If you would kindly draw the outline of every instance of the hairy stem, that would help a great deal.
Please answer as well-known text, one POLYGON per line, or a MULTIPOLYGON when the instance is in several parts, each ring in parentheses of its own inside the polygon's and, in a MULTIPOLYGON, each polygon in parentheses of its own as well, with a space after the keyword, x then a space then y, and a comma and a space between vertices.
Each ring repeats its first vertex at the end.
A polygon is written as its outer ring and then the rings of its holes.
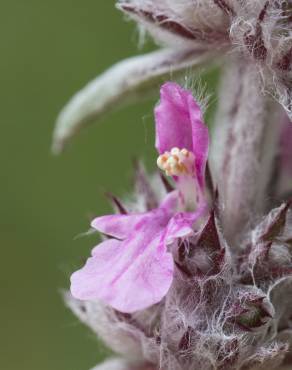
POLYGON ((261 214, 264 210, 267 193, 267 186, 270 181, 272 166, 278 141, 277 124, 278 109, 275 108, 275 104, 266 98, 261 90, 260 75, 256 66, 242 61, 238 58, 234 58, 231 63, 226 66, 223 76, 219 106, 216 123, 213 157, 214 168, 217 175, 217 179, 222 206, 222 213, 226 235, 229 240, 233 242, 240 239, 240 231, 244 230, 248 223, 252 223, 255 217, 261 214))

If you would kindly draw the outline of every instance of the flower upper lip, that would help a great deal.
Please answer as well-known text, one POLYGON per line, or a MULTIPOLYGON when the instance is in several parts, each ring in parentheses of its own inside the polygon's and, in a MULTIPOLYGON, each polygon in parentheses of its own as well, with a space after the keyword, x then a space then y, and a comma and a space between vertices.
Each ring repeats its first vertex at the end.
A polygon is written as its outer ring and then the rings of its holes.
POLYGON ((175 83, 167 82, 161 88, 161 100, 159 105, 155 108, 156 130, 156 148, 161 155, 166 151, 170 151, 174 148, 184 148, 193 154, 195 161, 195 167, 196 177, 199 184, 200 188, 204 187, 206 165, 207 161, 209 145, 209 140, 208 129, 202 121, 202 113, 199 106, 192 96, 191 92, 183 89, 175 83))

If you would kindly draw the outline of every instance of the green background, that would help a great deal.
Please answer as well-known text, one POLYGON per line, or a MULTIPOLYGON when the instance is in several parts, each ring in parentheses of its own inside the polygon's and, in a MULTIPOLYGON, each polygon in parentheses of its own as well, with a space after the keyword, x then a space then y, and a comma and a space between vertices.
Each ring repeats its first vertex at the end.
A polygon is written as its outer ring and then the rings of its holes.
POLYGON ((1 79, 0 98, 1 103, 0 116, 1 123, 0 145, 1 177, 0 229, 1 257, 0 282, 1 286, 0 323, 0 370, 88 370, 105 356, 105 351, 92 334, 63 306, 61 290, 68 287, 69 274, 81 265, 96 241, 93 237, 75 238, 81 233, 87 231, 91 216, 111 211, 104 196, 106 190, 121 196, 130 189, 132 172, 131 163, 133 157, 146 157, 149 168, 154 168, 152 102, 143 103, 111 114, 98 124, 83 132, 62 156, 56 158, 50 153, 51 137, 55 119, 59 111, 72 94, 114 62, 140 52, 137 48, 138 35, 134 23, 124 22, 124 17, 114 8, 114 1, 102 0, 47 0, 2 0, 0 16, 0 75, 1 79))

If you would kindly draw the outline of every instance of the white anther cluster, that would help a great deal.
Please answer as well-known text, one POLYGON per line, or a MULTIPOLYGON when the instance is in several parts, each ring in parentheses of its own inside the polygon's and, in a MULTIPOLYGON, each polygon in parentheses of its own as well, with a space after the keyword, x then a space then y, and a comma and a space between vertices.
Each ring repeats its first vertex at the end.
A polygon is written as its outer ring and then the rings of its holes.
POLYGON ((167 151, 163 154, 158 157, 157 162, 158 167, 165 172, 167 176, 178 176, 191 174, 193 172, 194 158, 195 160, 194 154, 186 149, 173 148, 170 152, 167 151))

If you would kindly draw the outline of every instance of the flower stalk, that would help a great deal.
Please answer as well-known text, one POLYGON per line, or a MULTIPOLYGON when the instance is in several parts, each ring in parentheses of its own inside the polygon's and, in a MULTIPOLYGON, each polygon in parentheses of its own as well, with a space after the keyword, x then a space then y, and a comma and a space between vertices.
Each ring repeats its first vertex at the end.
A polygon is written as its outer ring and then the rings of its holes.
POLYGON ((222 197, 222 214, 226 236, 236 243, 237 229, 246 227, 253 222, 252 215, 256 218, 266 210, 266 196, 273 169, 273 164, 278 148, 277 146, 281 129, 275 122, 280 121, 280 110, 272 100, 262 94, 260 82, 260 77, 256 68, 253 64, 234 58, 227 64, 222 85, 214 135, 214 145, 212 154, 213 166, 217 171, 219 192, 222 197))

